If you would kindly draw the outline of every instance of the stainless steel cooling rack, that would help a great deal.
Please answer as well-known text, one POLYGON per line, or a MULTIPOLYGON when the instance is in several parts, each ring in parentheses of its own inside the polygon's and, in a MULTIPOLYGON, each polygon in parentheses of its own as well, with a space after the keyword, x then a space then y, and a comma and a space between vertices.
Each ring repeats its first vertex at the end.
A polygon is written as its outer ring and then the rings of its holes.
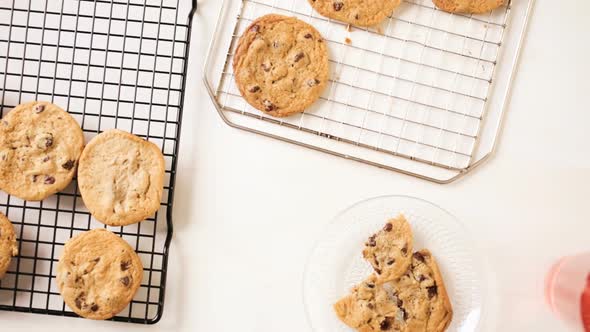
MULTIPOLYGON (((67 110, 81 125, 87 141, 98 133, 111 128, 123 129, 145 138, 161 147, 166 163, 164 191, 159 212, 152 218, 135 225, 108 228, 130 243, 142 260, 144 271, 142 284, 131 304, 112 320, 153 325, 162 318, 167 272, 168 250, 172 234, 172 210, 187 61, 192 20, 197 0, 0 0, 0 118, 18 104, 34 100, 50 101, 67 110)), ((0 310, 67 316, 76 316, 64 303, 56 287, 55 268, 65 242, 84 231, 105 226, 93 218, 83 203, 75 181, 64 190, 41 202, 26 202, 0 191, 0 212, 6 214, 15 227, 19 245, 19 255, 13 259, 6 275, 0 282, 0 310)))
POLYGON ((345 24, 325 18, 314 11, 306 0, 245 0, 224 2, 206 62, 204 80, 222 119, 231 126, 380 167, 409 174, 440 183, 448 183, 468 172, 488 157, 494 149, 528 19, 534 0, 515 0, 492 12, 481 15, 459 15, 446 13, 435 8, 430 0, 406 0, 379 28, 348 28, 345 24), (244 101, 235 85, 231 63, 239 36, 254 19, 270 12, 297 17, 316 27, 325 38, 330 52, 331 81, 319 101, 303 113, 283 119, 272 118, 254 109, 244 101))

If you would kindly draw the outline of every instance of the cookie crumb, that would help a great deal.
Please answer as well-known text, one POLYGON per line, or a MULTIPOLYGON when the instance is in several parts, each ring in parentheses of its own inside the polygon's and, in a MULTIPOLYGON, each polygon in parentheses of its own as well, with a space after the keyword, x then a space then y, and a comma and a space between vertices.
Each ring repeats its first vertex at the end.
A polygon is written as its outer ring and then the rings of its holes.
POLYGON ((345 43, 349 45, 353 42, 352 41, 351 39, 347 37, 346 39, 345 37, 345 43))

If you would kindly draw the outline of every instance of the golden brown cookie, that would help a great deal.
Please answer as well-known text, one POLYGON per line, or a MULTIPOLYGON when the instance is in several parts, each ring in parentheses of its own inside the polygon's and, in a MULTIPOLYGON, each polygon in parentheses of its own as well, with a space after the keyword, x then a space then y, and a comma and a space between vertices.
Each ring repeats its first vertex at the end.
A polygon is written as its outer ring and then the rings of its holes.
POLYGON ((98 220, 108 225, 115 226, 128 225, 142 221, 155 213, 159 209, 163 190, 163 184, 165 172, 165 162, 161 151, 155 144, 131 134, 120 130, 109 130, 100 134, 89 142, 80 159, 78 174, 78 182, 83 200, 92 215, 98 220))
POLYGON ((384 331, 388 330, 391 325, 387 320, 398 317, 403 314, 401 304, 382 287, 378 284, 376 275, 372 274, 364 281, 352 288, 351 293, 334 304, 334 310, 341 321, 355 330, 363 332, 381 331, 383 326, 384 331))
POLYGON ((398 217, 390 220, 386 223, 383 229, 371 236, 365 244, 363 252, 363 256, 373 267, 381 282, 393 280, 398 278, 406 272, 411 263, 411 254, 413 250, 413 236, 411 228, 407 221, 403 215, 399 215, 398 217))
POLYGON ((488 12, 497 8, 501 6, 505 3, 505 0, 433 0, 433 3, 440 9, 448 12, 455 13, 471 13, 476 14, 488 12))
POLYGON ((104 229, 95 229, 81 234, 69 240, 66 244, 57 266, 57 286, 66 304, 77 314, 83 317, 97 320, 108 319, 114 316, 125 308, 133 298, 141 283, 143 275, 143 268, 140 259, 130 245, 118 236, 104 229))
POLYGON ((295 18, 278 15, 267 15, 257 19, 248 27, 239 40, 233 62, 233 68, 236 82, 241 94, 250 105, 272 116, 283 117, 295 113, 302 112, 319 98, 326 86, 328 79, 329 65, 327 48, 323 39, 317 30, 308 24, 295 18))
POLYGON ((16 107, 0 120, 0 189, 10 194, 25 200, 35 201, 42 200, 64 189, 72 180, 76 172, 76 165, 84 147, 84 138, 81 128, 73 117, 57 106, 47 102, 29 102, 16 107))
POLYGON ((434 259, 428 250, 422 250, 413 254, 412 263, 410 267, 402 277, 396 280, 379 284, 377 276, 373 274, 369 278, 353 288, 350 294, 335 303, 334 308, 338 317, 350 327, 362 332, 384 331, 415 332, 441 332, 446 330, 452 320, 452 308, 444 284, 442 277, 434 259))
POLYGON ((308 0, 312 7, 319 13, 324 16, 347 23, 357 26, 361 26, 365 27, 379 24, 391 14, 400 4, 402 0, 374 0, 370 1, 366 0, 308 0))
POLYGON ((18 254, 18 247, 16 241, 16 237, 13 226, 4 214, 0 213, 0 279, 4 276, 10 264, 12 258, 18 254))

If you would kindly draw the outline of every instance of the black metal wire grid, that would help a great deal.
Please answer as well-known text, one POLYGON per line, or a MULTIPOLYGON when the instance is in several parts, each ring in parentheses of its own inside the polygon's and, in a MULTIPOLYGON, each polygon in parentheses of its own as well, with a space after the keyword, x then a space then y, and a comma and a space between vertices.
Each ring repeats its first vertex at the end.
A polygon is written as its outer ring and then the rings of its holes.
MULTIPOLYGON (((34 100, 47 100, 64 108, 80 123, 87 140, 106 129, 119 128, 145 138, 161 147, 166 163, 165 187, 160 210, 154 217, 136 225, 108 228, 128 241, 139 255, 144 265, 143 283, 131 304, 113 320, 149 324, 157 323, 162 316, 165 292, 169 244, 172 236, 172 209, 190 34, 196 0, 0 0, 0 118, 18 104, 34 100)), ((19 244, 19 255, 13 259, 7 275, 0 281, 0 310, 67 316, 76 316, 63 302, 55 283, 56 263, 67 240, 84 231, 105 226, 93 219, 82 202, 75 179, 64 191, 41 202, 27 202, 0 192, 0 209, 14 224, 19 244)))

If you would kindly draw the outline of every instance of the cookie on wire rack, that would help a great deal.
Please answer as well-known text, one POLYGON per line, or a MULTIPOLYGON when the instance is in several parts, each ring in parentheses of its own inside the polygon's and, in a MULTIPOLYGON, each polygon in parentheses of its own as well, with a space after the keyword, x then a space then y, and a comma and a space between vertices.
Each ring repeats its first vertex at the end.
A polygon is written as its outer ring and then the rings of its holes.
POLYGON ((0 279, 4 276, 10 264, 12 258, 18 254, 18 249, 16 241, 16 237, 12 223, 8 220, 4 214, 0 213, 0 279))
POLYGON ((101 133, 89 142, 80 159, 78 174, 78 181, 82 198, 89 211, 97 220, 111 226, 123 226, 139 222, 144 220, 159 210, 162 196, 165 171, 165 162, 162 152, 155 144, 124 131, 113 129, 101 133))
POLYGON ((377 25, 387 18, 400 4, 402 0, 375 0, 371 1, 363 0, 308 0, 312 7, 319 13, 324 16, 353 25, 367 27, 377 25))
POLYGON ((435 5, 441 10, 453 13, 465 13, 478 14, 488 12, 497 8, 503 5, 507 0, 432 0, 435 5))
POLYGON ((76 172, 76 166, 84 146, 84 135, 79 125, 73 117, 56 105, 46 102, 36 101, 18 105, 0 120, 0 189, 11 195, 30 201, 40 201, 62 190, 70 184, 76 172))
POLYGON ((56 279, 58 288, 67 306, 81 317, 98 320, 108 319, 119 313, 130 303, 140 286, 143 275, 143 267, 140 259, 131 246, 120 237, 105 229, 95 229, 81 234, 69 240, 65 245, 64 250, 58 262, 56 279))
POLYGON ((327 85, 329 72, 328 51, 325 43, 319 32, 310 25, 296 18, 272 14, 257 18, 245 31, 239 40, 233 60, 233 69, 236 83, 241 94, 249 104, 255 108, 275 117, 282 117, 302 112, 319 98, 327 85))

